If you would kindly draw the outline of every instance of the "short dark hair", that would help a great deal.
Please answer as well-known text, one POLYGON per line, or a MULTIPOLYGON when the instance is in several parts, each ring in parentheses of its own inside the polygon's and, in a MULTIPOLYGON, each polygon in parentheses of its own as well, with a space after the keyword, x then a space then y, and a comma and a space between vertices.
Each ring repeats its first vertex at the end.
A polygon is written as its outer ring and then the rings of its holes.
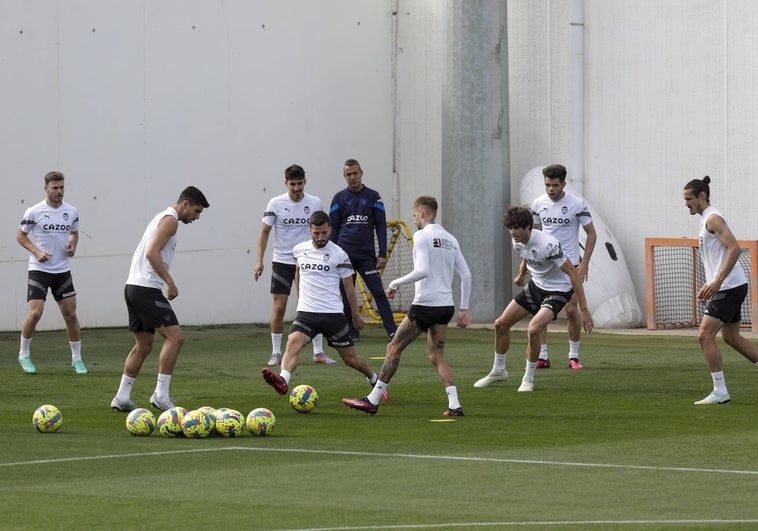
POLYGON ((435 217, 438 209, 438 202, 434 197, 430 196, 420 196, 414 201, 413 206, 414 210, 415 208, 422 207, 426 209, 435 217))
POLYGON ((329 217, 327 213, 322 210, 315 210, 311 215, 309 222, 310 226, 321 226, 325 224, 329 225, 329 217))
POLYGON ((558 178, 561 182, 565 182, 567 173, 566 169, 563 165, 555 164, 543 168, 542 173, 545 178, 553 179, 558 178))
POLYGON ((505 227, 509 229, 514 228, 526 228, 533 229, 533 214, 531 209, 523 206, 512 206, 507 208, 503 216, 503 223, 505 227))
POLYGON ((58 171, 49 171, 44 177, 44 181, 46 185, 52 182, 60 181, 65 179, 64 174, 58 171))
POLYGON ((355 159, 350 158, 345 161, 344 165, 345 167, 354 166, 358 166, 359 170, 362 171, 362 169, 360 163, 355 159))
POLYGON ((178 198, 177 203, 181 203, 185 200, 189 201, 190 205, 200 205, 205 208, 209 208, 209 204, 203 193, 197 188, 193 186, 189 186, 183 190, 178 198))
POLYGON ((707 175, 700 179, 694 179, 690 181, 686 184, 684 190, 691 189, 695 196, 699 196, 700 192, 705 192, 706 196, 706 199, 710 200, 710 190, 709 185, 710 181, 710 177, 707 175))
POLYGON ((293 164, 286 168, 284 173, 285 175, 285 180, 296 180, 305 179, 305 170, 301 166, 296 164, 293 164))

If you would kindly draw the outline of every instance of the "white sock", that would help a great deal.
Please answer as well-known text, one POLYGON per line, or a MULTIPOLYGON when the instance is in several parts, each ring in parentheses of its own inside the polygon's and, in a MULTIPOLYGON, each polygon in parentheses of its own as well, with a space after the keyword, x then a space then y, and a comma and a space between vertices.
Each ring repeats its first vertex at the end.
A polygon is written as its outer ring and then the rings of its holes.
POLYGON ((158 376, 155 390, 155 394, 159 397, 163 398, 170 397, 169 388, 170 387, 171 375, 161 374, 159 372, 158 376))
POLYGON ((30 357, 30 345, 32 341, 32 338, 25 338, 21 335, 20 342, 19 358, 26 357, 30 357))
POLYGON ((523 379, 529 381, 533 381, 536 368, 536 362, 531 362, 527 360, 526 362, 525 373, 523 379))
POLYGON ((446 393, 448 397, 449 409, 456 409, 461 407, 458 397, 457 390, 456 386, 452 385, 454 386, 449 386, 445 388, 446 393))
POLYGON ((281 346, 283 334, 279 333, 271 333, 272 349, 272 354, 281 354, 281 346))
POLYGON ((124 374, 122 374, 120 385, 116 395, 117 399, 122 402, 126 402, 130 400, 131 391, 135 378, 130 377, 124 374))
POLYGON ((291 379, 291 374, 289 371, 282 369, 280 373, 280 376, 284 379, 288 386, 291 379))
POLYGON ((323 346, 323 334, 318 334, 312 339, 313 349, 313 353, 315 357, 315 355, 324 353, 323 346))
POLYGON ((72 361, 82 360, 81 353, 81 340, 79 341, 69 341, 71 350, 72 361))
POLYGON ((723 371, 711 373, 713 384, 714 391, 715 391, 723 395, 728 394, 727 388, 726 387, 724 375, 723 371))
POLYGON ((569 341, 569 358, 572 359, 578 359, 579 357, 579 351, 580 341, 569 341))
POLYGON ((494 360, 492 372, 497 373, 501 373, 505 370, 506 364, 506 357, 507 353, 503 354, 498 354, 500 353, 495 352, 494 356, 494 360))
POLYGON ((368 401, 374 405, 378 405, 380 402, 382 394, 387 390, 388 384, 377 379, 371 392, 367 397, 368 401))
POLYGON ((371 378, 367 378, 368 382, 373 386, 376 383, 378 379, 378 375, 375 373, 373 373, 371 378))
POLYGON ((547 344, 541 344, 540 349, 539 359, 546 360, 550 359, 549 358, 548 352, 548 348, 547 344))

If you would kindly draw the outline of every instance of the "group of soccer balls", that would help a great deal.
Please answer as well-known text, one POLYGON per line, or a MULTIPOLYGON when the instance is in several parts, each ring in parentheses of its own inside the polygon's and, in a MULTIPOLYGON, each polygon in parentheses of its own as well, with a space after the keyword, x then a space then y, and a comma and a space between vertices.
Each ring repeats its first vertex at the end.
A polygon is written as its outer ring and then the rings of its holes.
MULTIPOLYGON (((266 436, 272 433, 276 425, 275 415, 267 408, 255 408, 246 416, 237 410, 223 407, 216 410, 208 405, 192 411, 179 407, 172 408, 163 412, 157 417, 147 408, 137 408, 128 414, 126 420, 126 429, 134 436, 148 436, 157 430, 160 435, 167 437, 205 438, 215 434, 225 437, 238 437, 248 431, 255 436, 266 436)), ((52 405, 42 405, 34 412, 32 420, 36 431, 43 433, 56 432, 62 425, 62 415, 59 409, 52 405)), ((289 397, 290 404, 296 412, 307 413, 313 410, 318 403, 318 394, 311 385, 299 385, 292 390, 289 397)))
POLYGON ((180 407, 172 408, 161 413, 157 420, 150 410, 143 408, 135 409, 128 414, 126 420, 126 428, 134 436, 148 436, 157 430, 160 435, 166 437, 205 438, 215 434, 225 437, 240 437, 247 431, 256 436, 266 436, 272 433, 276 424, 276 419, 273 413, 265 408, 257 408, 251 411, 246 417, 236 409, 224 408, 214 409, 208 405, 198 409, 189 411, 180 407))

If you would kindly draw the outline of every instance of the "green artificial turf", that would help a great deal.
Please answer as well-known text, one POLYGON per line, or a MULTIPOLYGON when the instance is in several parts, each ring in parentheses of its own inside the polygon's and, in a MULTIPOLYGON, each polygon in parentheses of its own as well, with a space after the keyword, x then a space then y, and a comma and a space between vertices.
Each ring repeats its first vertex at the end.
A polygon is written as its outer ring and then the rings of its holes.
MULTIPOLYGON (((171 387, 175 403, 190 410, 205 406, 234 408, 245 414, 259 406, 273 410, 278 421, 272 436, 189 440, 131 436, 125 429, 125 416, 109 410, 132 339, 125 329, 83 330, 83 354, 91 373, 82 377, 72 372, 64 332, 37 332, 31 348, 38 375, 24 375, 16 360, 18 333, 0 333, 5 354, 0 361, 0 500, 2 529, 191 529, 216 527, 246 529, 496 529, 500 528, 559 529, 711 529, 758 528, 756 445, 758 438, 758 369, 724 346, 726 379, 733 402, 722 406, 693 406, 712 389, 709 374, 694 337, 595 334, 582 336, 583 371, 571 371, 566 364, 566 334, 549 333, 553 368, 537 371, 534 393, 516 393, 523 369, 524 332, 515 332, 507 364, 511 379, 486 389, 475 389, 472 384, 491 369, 494 331, 485 329, 450 330, 445 353, 454 370, 465 418, 442 418, 448 399, 419 339, 407 349, 389 389, 390 398, 373 417, 343 406, 341 397, 363 397, 370 389, 363 376, 346 366, 312 365, 308 346, 290 385, 310 384, 319 392, 319 406, 310 414, 300 414, 263 382, 260 373, 271 351, 268 326, 185 327, 186 341, 171 387), (37 434, 30 421, 35 408, 49 402, 63 412, 63 426, 56 434, 37 434)), ((156 381, 157 351, 147 360, 131 396, 138 406, 146 407, 156 381)), ((365 358, 383 356, 386 341, 381 329, 369 326, 356 347, 365 358)), ((377 372, 382 360, 369 360, 377 372)))

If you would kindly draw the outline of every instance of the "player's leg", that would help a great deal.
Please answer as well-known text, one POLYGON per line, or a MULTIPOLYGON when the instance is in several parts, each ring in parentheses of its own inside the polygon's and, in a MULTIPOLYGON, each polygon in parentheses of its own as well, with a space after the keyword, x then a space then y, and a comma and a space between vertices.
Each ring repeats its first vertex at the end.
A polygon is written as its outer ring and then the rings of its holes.
POLYGON ((158 373, 155 390, 153 394, 150 398, 150 402, 156 409, 165 410, 175 407, 170 395, 170 383, 182 347, 184 343, 184 335, 180 326, 176 323, 170 325, 162 326, 156 329, 163 337, 164 341, 159 354, 158 365, 158 373))
POLYGON ((444 356, 444 349, 448 327, 447 323, 431 325, 427 333, 428 358, 436 369, 445 389, 448 400, 448 408, 443 413, 444 416, 463 416, 464 414, 460 403, 452 369, 444 356))
POLYGON ((474 387, 487 387, 498 381, 505 381, 508 377, 508 373, 506 369, 506 359, 508 351, 510 347, 510 331, 513 326, 529 314, 528 310, 514 299, 507 306, 502 313, 495 321, 494 361, 491 371, 484 377, 478 380, 474 383, 474 387))
POLYGON ((36 271, 28 271, 28 278, 27 299, 28 307, 27 312, 21 326, 20 345, 18 359, 23 371, 27 374, 36 374, 37 370, 32 361, 30 355, 30 345, 38 323, 43 315, 45 302, 50 282, 51 276, 42 272, 36 271))
POLYGON ((58 300, 57 302, 64 321, 71 352, 71 364, 74 371, 78 374, 87 374, 88 370, 82 359, 81 350, 81 329, 76 310, 76 296, 74 295, 58 300))
POLYGON ((549 324, 555 317, 555 312, 548 306, 543 306, 532 318, 529 323, 527 330, 527 342, 525 372, 520 386, 518 392, 531 392, 534 388, 534 376, 537 366, 540 350, 540 337, 549 324))
POLYGON ((547 327, 543 332, 540 338, 540 351, 538 363, 537 368, 550 368, 551 364, 549 358, 549 354, 547 342, 547 327))
POLYGON ((401 322, 393 338, 387 345, 385 358, 378 378, 374 384, 371 392, 366 397, 358 399, 348 398, 343 398, 343 403, 349 407, 374 415, 378 410, 378 406, 381 400, 386 398, 388 385, 398 368, 402 351, 423 332, 417 324, 406 315, 401 322))
MULTIPOLYGON (((704 315, 699 328, 697 337, 705 359, 710 371, 713 383, 713 391, 705 398, 694 403, 697 405, 726 403, 730 400, 724 377, 721 353, 715 338, 724 325, 723 321, 710 315, 704 315)), ((739 322, 731 324, 739 327, 739 322)), ((730 337, 732 332, 727 332, 730 337)))
POLYGON ((740 334, 740 323, 727 323, 722 327, 721 332, 722 337, 726 343, 728 345, 753 363, 758 365, 758 345, 757 345, 740 334))
POLYGON ((292 374, 296 368, 298 363, 298 356, 300 352, 312 339, 318 333, 318 314, 314 314, 298 312, 289 330, 285 351, 281 361, 280 373, 278 374, 267 368, 262 369, 262 375, 265 382, 272 386, 278 394, 283 395, 287 393, 292 374))
POLYGON ((567 323, 569 344, 569 351, 568 355, 570 368, 577 370, 584 368, 579 361, 579 352, 580 338, 582 326, 582 317, 578 305, 578 300, 575 292, 570 301, 565 307, 565 311, 567 319, 567 323))
POLYGON ((133 331, 135 343, 126 358, 118 390, 111 403, 111 407, 114 411, 123 412, 129 412, 137 407, 131 400, 131 393, 134 381, 135 381, 145 360, 152 350, 155 336, 154 332, 142 331, 133 331))

